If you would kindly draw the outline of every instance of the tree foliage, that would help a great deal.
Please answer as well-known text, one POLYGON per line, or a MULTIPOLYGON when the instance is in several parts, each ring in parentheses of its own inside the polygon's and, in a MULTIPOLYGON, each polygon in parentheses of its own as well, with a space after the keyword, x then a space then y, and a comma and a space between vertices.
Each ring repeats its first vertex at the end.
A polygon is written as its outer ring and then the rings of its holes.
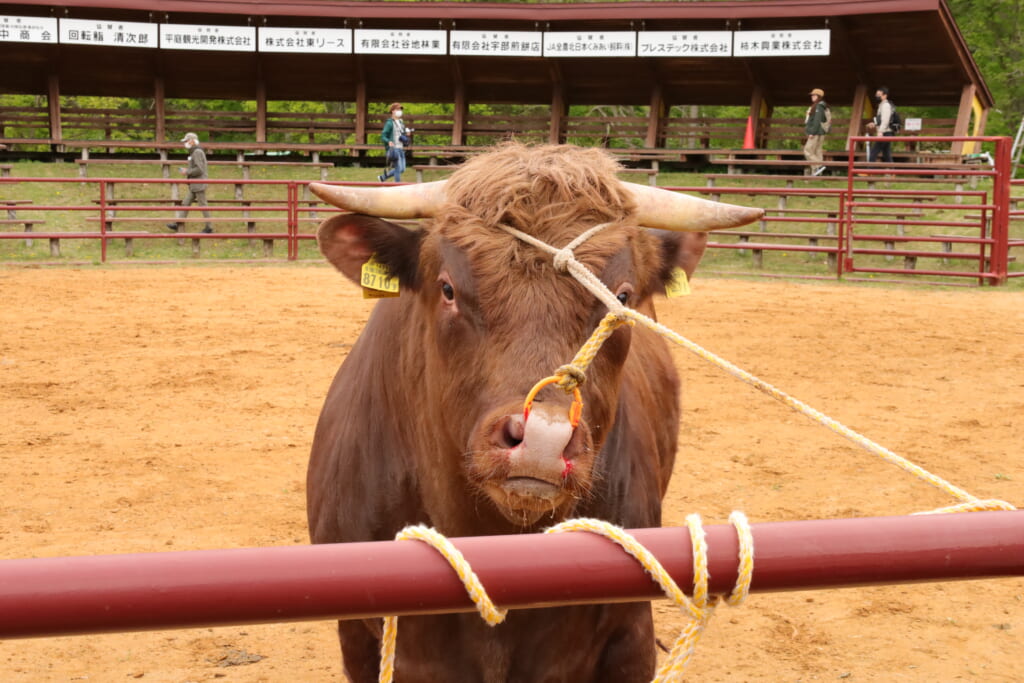
POLYGON ((996 106, 989 119, 986 132, 990 134, 1014 135, 1024 113, 1024 81, 1021 77, 1024 72, 1024 30, 1022 26, 1022 0, 949 0, 949 5, 971 51, 993 95, 996 106))

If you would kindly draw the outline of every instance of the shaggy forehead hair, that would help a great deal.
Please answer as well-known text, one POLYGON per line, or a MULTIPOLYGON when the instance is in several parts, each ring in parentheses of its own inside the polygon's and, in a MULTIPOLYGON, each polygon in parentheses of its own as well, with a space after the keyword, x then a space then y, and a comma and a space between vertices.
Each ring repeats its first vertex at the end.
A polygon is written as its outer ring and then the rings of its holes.
MULTIPOLYGON (((633 260, 645 271, 659 269, 661 258, 652 238, 635 225, 636 201, 616 176, 619 166, 605 151, 567 146, 527 146, 510 142, 489 153, 471 159, 452 175, 446 187, 446 202, 427 238, 427 272, 436 271, 439 239, 448 240, 464 252, 471 263, 481 300, 490 315, 520 319, 514 302, 532 290, 539 299, 531 304, 546 313, 540 317, 559 318, 566 314, 550 308, 555 304, 539 300, 542 293, 562 290, 563 300, 582 301, 591 298, 573 278, 555 273, 550 255, 497 228, 501 225, 514 227, 560 249, 590 227, 611 221, 617 226, 596 234, 574 250, 577 258, 599 275, 612 255, 626 248, 633 250, 633 260)), ((586 307, 574 305, 575 315, 586 316, 586 307)))
POLYGON ((462 225, 467 215, 484 226, 509 225, 542 238, 541 230, 557 243, 560 231, 570 238, 576 236, 580 223, 588 226, 609 221, 621 221, 635 210, 635 203, 616 176, 619 166, 609 155, 598 149, 567 146, 526 146, 516 143, 508 143, 487 154, 472 158, 453 174, 446 188, 447 201, 464 210, 456 221, 462 225))
POLYGON ((606 222, 622 223, 625 229, 606 230, 586 242, 575 251, 579 259, 599 269, 610 255, 622 248, 627 238, 636 234, 631 218, 636 209, 635 200, 615 175, 620 167, 607 153, 597 149, 561 145, 527 146, 513 142, 499 146, 494 151, 472 158, 453 174, 446 187, 447 202, 435 225, 435 234, 448 239, 482 261, 510 266, 550 263, 550 256, 498 229, 499 225, 512 226, 557 248, 563 247, 588 228, 606 222))

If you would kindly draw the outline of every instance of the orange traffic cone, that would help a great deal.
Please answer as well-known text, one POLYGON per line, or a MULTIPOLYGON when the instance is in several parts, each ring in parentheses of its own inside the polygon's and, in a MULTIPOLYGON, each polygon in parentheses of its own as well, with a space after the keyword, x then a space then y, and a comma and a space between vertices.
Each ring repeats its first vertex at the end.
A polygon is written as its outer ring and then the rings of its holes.
POLYGON ((743 144, 743 149, 755 149, 754 134, 754 125, 752 117, 748 116, 745 134, 743 144))

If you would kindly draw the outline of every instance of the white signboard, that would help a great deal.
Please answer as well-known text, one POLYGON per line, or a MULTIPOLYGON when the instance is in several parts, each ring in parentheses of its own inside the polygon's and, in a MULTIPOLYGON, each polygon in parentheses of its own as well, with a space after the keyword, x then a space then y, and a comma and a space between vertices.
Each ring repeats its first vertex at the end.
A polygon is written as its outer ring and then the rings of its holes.
POLYGON ((173 24, 160 24, 160 47, 166 49, 217 51, 255 52, 256 48, 256 27, 173 24))
POLYGON ((482 56, 509 56, 542 57, 543 34, 539 32, 479 31, 452 30, 449 35, 449 50, 451 55, 482 56))
POLYGON ((904 131, 920 131, 922 128, 922 118, 908 118, 904 120, 904 131))
POLYGON ((738 31, 734 33, 733 55, 738 57, 785 56, 815 56, 830 55, 830 31, 826 29, 815 30, 738 31))
POLYGON ((545 57, 636 57, 636 32, 572 31, 570 32, 544 32, 544 48, 543 52, 545 57))
POLYGON ((48 17, 31 17, 2 15, 0 19, 0 42, 43 43, 57 44, 58 40, 58 28, 56 19, 48 17))
POLYGON ((379 29, 355 29, 354 50, 357 54, 392 54, 415 55, 447 55, 447 36, 445 30, 401 30, 379 29))
POLYGON ((646 31, 638 33, 638 47, 637 56, 642 57, 727 57, 732 55, 732 32, 728 31, 646 31))
POLYGON ((158 24, 134 22, 65 19, 59 19, 60 43, 69 44, 126 47, 158 48, 158 24))
POLYGON ((258 31, 258 51, 263 52, 291 52, 325 54, 350 54, 352 50, 352 29, 316 28, 292 28, 260 27, 258 31))

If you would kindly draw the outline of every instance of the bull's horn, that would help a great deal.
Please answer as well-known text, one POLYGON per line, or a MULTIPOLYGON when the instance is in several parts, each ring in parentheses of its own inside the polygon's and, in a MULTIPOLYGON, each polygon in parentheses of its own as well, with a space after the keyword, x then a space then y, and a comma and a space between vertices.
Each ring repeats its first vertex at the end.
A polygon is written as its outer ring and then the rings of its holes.
POLYGON ((323 200, 335 206, 356 213, 386 218, 403 219, 423 218, 434 216, 438 208, 444 200, 444 188, 446 181, 430 182, 386 187, 339 186, 316 183, 309 183, 310 190, 323 200))
POLYGON ((744 207, 716 202, 664 189, 631 183, 623 183, 633 194, 638 206, 638 223, 646 227, 676 231, 703 232, 737 227, 751 223, 763 217, 764 211, 759 208, 744 207))

